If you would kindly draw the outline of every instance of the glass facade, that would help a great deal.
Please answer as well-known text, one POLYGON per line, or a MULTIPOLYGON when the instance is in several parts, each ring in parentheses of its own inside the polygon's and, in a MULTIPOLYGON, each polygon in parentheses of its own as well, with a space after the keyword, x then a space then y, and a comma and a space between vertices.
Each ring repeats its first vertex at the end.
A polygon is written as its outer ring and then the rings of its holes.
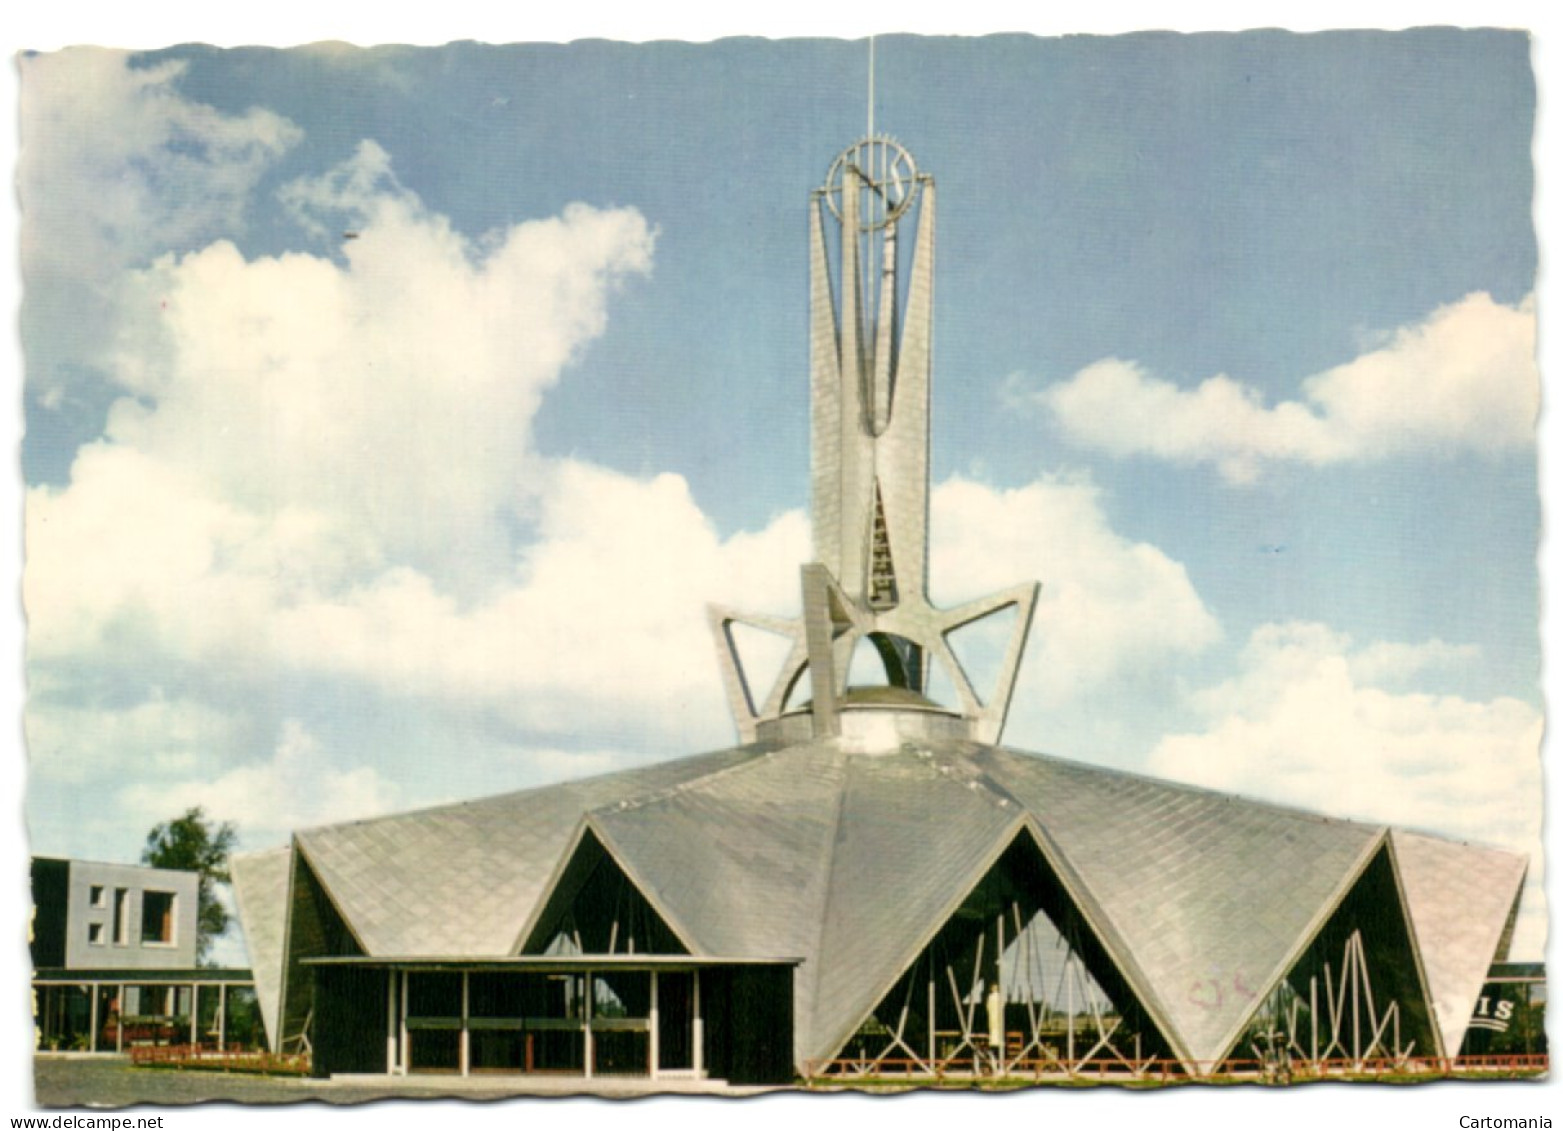
POLYGON ((412 970, 394 973, 393 1013, 401 1004, 401 1017, 389 1040, 393 1067, 411 1073, 629 1075, 636 1076, 697 1071, 698 973, 690 970, 583 969, 507 971, 412 970))

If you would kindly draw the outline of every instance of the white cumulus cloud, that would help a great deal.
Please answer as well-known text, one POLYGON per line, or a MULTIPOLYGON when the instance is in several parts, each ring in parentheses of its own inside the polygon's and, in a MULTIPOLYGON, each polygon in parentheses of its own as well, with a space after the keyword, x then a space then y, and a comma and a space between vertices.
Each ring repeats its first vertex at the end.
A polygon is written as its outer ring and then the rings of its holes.
POLYGON ((448 576, 491 570, 504 550, 499 519, 521 510, 529 497, 530 423, 543 393, 606 326, 608 300, 622 280, 650 270, 653 236, 639 212, 571 205, 560 216, 516 224, 479 247, 397 185, 383 150, 366 142, 343 167, 296 189, 315 206, 353 209, 360 236, 346 244, 345 262, 304 254, 248 260, 226 241, 186 256, 163 258, 139 276, 137 331, 121 338, 113 371, 136 396, 121 399, 108 419, 107 438, 178 468, 194 471, 220 497, 259 515, 301 507, 359 525, 393 559, 448 576))
POLYGON ((386 572, 340 599, 302 604, 281 612, 274 626, 280 661, 374 682, 390 695, 417 696, 458 708, 484 704, 519 726, 551 734, 603 733, 607 728, 659 736, 663 742, 694 733, 715 741, 725 734, 713 647, 703 616, 706 601, 728 599, 772 608, 795 601, 796 567, 807 545, 806 525, 796 511, 780 517, 762 531, 723 541, 694 502, 682 477, 666 474, 643 480, 577 461, 563 461, 547 469, 537 540, 521 550, 512 583, 486 602, 465 607, 419 574, 404 570, 386 572))
MULTIPOLYGON (((1422 663, 1449 659, 1451 646, 1436 641, 1419 650, 1416 646, 1355 645, 1348 637, 1316 623, 1265 624, 1250 636, 1237 676, 1195 694, 1191 703, 1205 721, 1200 730, 1163 737, 1150 756, 1148 769, 1170 778, 1341 816, 1410 827, 1510 849, 1539 859, 1542 783, 1539 750, 1544 720, 1533 706, 1507 696, 1479 702, 1457 696, 1386 691, 1372 684, 1389 669, 1399 678, 1422 663)), ((1538 903, 1539 867, 1532 865, 1532 891, 1516 948, 1534 952, 1546 927, 1538 903)))
POLYGON ((242 726, 232 714, 197 700, 167 697, 160 688, 152 687, 144 700, 127 706, 73 703, 55 704, 36 687, 26 710, 25 727, 30 756, 37 772, 60 781, 78 784, 91 782, 101 773, 134 764, 149 778, 161 779, 191 772, 216 763, 242 741, 242 726))
POLYGON ((1355 681, 1362 685, 1379 686, 1402 684, 1425 672, 1458 670, 1472 666, 1481 660, 1481 651, 1475 644, 1452 645, 1437 638, 1417 644, 1379 641, 1353 650, 1349 660, 1351 673, 1355 681))
POLYGON ((1013 489, 998 489, 958 477, 941 484, 933 494, 931 566, 935 600, 948 605, 1034 579, 1042 584, 1017 695, 1019 705, 1036 710, 1051 710, 1096 690, 1113 678, 1203 650, 1221 637, 1219 624, 1198 595, 1183 566, 1152 545, 1130 541, 1111 529, 1098 489, 1086 479, 1054 477, 1013 489))
POLYGON ((1117 457, 1141 455, 1182 463, 1213 463, 1231 483, 1252 482, 1267 464, 1289 462, 1313 466, 1374 461, 1409 452, 1493 454, 1532 445, 1540 390, 1535 356, 1535 312, 1533 296, 1509 307, 1480 292, 1439 308, 1421 322, 1395 330, 1378 348, 1303 381, 1301 399, 1268 406, 1255 388, 1224 374, 1212 377, 1190 390, 1158 377, 1133 361, 1110 358, 1092 364, 1065 381, 1032 394, 1073 441, 1117 457))
POLYGON ((144 263, 162 250, 242 229, 253 188, 265 171, 303 136, 297 126, 273 112, 257 108, 231 115, 184 97, 178 87, 186 65, 176 61, 133 67, 130 53, 93 48, 75 48, 53 53, 22 56, 19 119, 21 149, 17 186, 24 218, 21 247, 29 325, 30 376, 36 392, 58 395, 56 361, 99 363, 100 328, 115 323, 121 269, 144 263))
MULTIPOLYGON (((543 393, 606 327, 608 301, 624 279, 650 271, 653 234, 637 211, 577 206, 470 241, 397 184, 383 152, 368 142, 339 169, 295 187, 301 209, 352 211, 360 235, 339 259, 307 254, 247 258, 226 240, 152 262, 115 293, 126 309, 111 353, 113 381, 127 392, 111 409, 103 437, 79 449, 67 484, 28 491, 26 577, 32 752, 39 779, 152 776, 166 798, 177 774, 208 785, 222 765, 250 765, 290 702, 278 688, 331 677, 445 706, 491 700, 522 716, 548 708, 548 687, 509 701, 559 644, 566 619, 599 658, 611 651, 600 627, 612 610, 631 611, 636 562, 649 563, 648 539, 691 535, 709 557, 723 552, 677 478, 637 482, 602 473, 590 482, 531 451, 530 426, 543 393), (602 584, 576 588, 574 602, 527 579, 547 570, 602 584), (516 616, 539 609, 553 614, 538 638, 516 616), (582 519, 602 522, 596 545, 583 546, 582 519), (577 547, 574 566, 533 547, 555 548, 577 547), (160 718, 170 730, 160 746, 146 732, 160 718)), ((669 668, 638 657, 659 687, 688 686, 687 665, 669 668)), ((658 632, 664 601, 634 623, 658 632)), ((703 584, 715 566, 697 560, 688 587, 703 584)))
POLYGON ((284 720, 275 751, 268 761, 241 765, 209 778, 197 778, 174 784, 134 784, 119 793, 120 806, 146 826, 199 805, 211 821, 232 821, 242 833, 246 847, 257 848, 286 841, 294 829, 378 815, 396 809, 402 800, 399 789, 367 764, 341 769, 329 762, 315 737, 295 720, 284 720))

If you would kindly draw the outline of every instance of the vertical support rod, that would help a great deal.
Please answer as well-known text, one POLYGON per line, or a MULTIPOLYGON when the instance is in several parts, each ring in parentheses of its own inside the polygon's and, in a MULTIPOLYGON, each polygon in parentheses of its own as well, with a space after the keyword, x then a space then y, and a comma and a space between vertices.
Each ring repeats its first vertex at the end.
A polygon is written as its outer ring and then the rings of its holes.
POLYGON ((875 42, 874 36, 870 35, 868 43, 869 51, 868 70, 867 136, 871 139, 874 135, 874 72, 875 60, 874 56, 875 42))
POLYGON ((1318 1046, 1319 1024, 1317 994, 1317 975, 1311 975, 1310 980, 1311 1059, 1316 1067, 1319 1059, 1318 1046))
MULTIPOLYGON (((1335 992, 1331 965, 1327 961, 1324 965, 1326 995, 1330 1014, 1330 1040, 1326 1046, 1325 1056, 1340 1046, 1342 1017, 1341 1012, 1344 1008, 1346 988, 1343 982, 1339 995, 1335 992)), ((1344 1054, 1344 1049, 1339 1050, 1344 1054)))
POLYGON ((932 951, 930 950, 927 990, 928 1002, 928 1055, 930 1067, 936 1067, 937 1058, 936 995, 936 980, 934 976, 934 964, 932 958, 932 951))
POLYGON ((1359 1001, 1358 985, 1361 973, 1355 960, 1357 956, 1352 944, 1356 937, 1355 934, 1348 942, 1346 964, 1350 970, 1352 1025, 1352 1056, 1360 1070, 1361 1064, 1359 1001))
POLYGON ((1066 958, 1065 967, 1066 1001, 1066 1055, 1067 1071, 1072 1075, 1075 1071, 1074 1059, 1075 1055, 1074 979, 1073 967, 1075 959, 1073 948, 1070 944, 1066 958))
POLYGON ((582 975, 582 985, 584 992, 584 999, 582 1014, 584 1038, 583 1057, 584 1074, 587 1079, 593 1078, 594 1040, 592 1029, 594 986, 592 973, 588 971, 582 975))

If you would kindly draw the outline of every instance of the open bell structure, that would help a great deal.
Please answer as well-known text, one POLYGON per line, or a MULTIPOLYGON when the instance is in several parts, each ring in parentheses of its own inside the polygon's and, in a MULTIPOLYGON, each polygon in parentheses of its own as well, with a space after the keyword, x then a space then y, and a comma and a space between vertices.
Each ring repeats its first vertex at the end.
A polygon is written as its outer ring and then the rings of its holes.
POLYGON ((819 1076, 1196 1077, 1284 1062, 1323 1070, 1434 1061, 1457 1053, 1491 963, 1505 957, 1527 861, 1507 852, 1267 804, 999 746, 1039 588, 1028 582, 946 611, 928 600, 929 410, 934 312, 935 184, 898 142, 871 134, 839 155, 809 203, 813 562, 800 564, 801 617, 777 618, 712 608, 710 618, 741 746, 682 760, 457 804, 296 832, 289 846, 235 861, 233 878, 272 1047, 311 1051, 315 1073, 545 1073, 778 1083, 819 1076), (1007 638, 985 637, 992 678, 982 686, 956 649, 961 632, 991 617, 1005 622, 1007 638), (780 674, 762 686, 743 660, 744 628, 782 638, 780 674))

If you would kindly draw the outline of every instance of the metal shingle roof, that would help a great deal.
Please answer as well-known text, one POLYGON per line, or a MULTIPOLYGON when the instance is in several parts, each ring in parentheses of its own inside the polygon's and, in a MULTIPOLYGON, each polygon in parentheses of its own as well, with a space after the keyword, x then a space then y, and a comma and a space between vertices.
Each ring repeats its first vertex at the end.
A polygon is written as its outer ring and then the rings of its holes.
POLYGON ((1142 990, 1192 1058, 1204 1062, 1224 1055, 1237 1030, 1304 941, 1303 934, 1357 872, 1383 832, 1375 827, 1330 819, 1149 778, 993 748, 975 758, 1027 806, 1084 885, 1084 893, 1110 925, 1140 975, 1142 990))
POLYGON ((1457 1055, 1496 952, 1507 918, 1523 884, 1526 871, 1526 859, 1499 850, 1451 842, 1421 834, 1395 830, 1391 837, 1400 872, 1405 899, 1422 956, 1424 970, 1446 1056, 1457 1055))
POLYGON ((352 930, 369 954, 488 955, 507 954, 585 811, 621 798, 664 789, 759 755, 754 748, 720 752, 605 776, 388 817, 302 831, 295 834, 352 930))
MULTIPOLYGON (((833 1055, 1022 828, 1032 828, 1123 973, 1184 1056, 1203 1061, 1223 1056, 1265 991, 1296 956, 1381 842, 1385 831, 1115 771, 963 742, 933 741, 874 756, 844 753, 837 742, 816 740, 783 748, 756 745, 522 793, 297 834, 318 874, 369 955, 493 958, 511 953, 584 818, 699 954, 740 957, 803 956, 796 980, 796 1050, 799 1060, 833 1055)), ((1467 866, 1488 877, 1524 866, 1520 858, 1410 836, 1396 840, 1416 879, 1406 885, 1424 949, 1459 952, 1427 962, 1434 987, 1467 985, 1486 935, 1500 931, 1508 906, 1476 909, 1481 927, 1459 923, 1458 896, 1436 895, 1443 874, 1467 866)), ((1453 1009, 1465 989, 1444 991, 1453 1009)))
POLYGON ((1024 815, 1019 807, 1005 802, 959 760, 923 751, 887 757, 850 758, 838 817, 826 908, 817 946, 812 998, 800 1003, 800 1044, 807 1040, 806 1058, 832 1055, 895 982, 1020 830, 1024 815))
POLYGON ((230 868, 233 889, 254 979, 258 1004, 269 1041, 275 1043, 285 950, 286 909, 292 856, 291 849, 285 847, 260 853, 233 857, 230 868))
POLYGON ((659 795, 593 809, 591 820, 618 854, 624 856, 649 890, 645 893, 690 933, 699 953, 757 957, 812 953, 824 888, 836 795, 844 770, 841 757, 823 746, 791 749, 785 756, 757 758, 659 795))

